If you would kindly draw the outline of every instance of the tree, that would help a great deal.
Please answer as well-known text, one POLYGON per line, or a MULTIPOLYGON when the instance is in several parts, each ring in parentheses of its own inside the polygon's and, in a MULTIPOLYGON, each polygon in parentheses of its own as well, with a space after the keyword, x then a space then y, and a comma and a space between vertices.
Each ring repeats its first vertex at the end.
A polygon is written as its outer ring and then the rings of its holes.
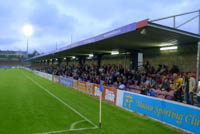
POLYGON ((28 54, 28 58, 29 58, 39 55, 39 52, 36 50, 34 50, 32 54, 28 54))

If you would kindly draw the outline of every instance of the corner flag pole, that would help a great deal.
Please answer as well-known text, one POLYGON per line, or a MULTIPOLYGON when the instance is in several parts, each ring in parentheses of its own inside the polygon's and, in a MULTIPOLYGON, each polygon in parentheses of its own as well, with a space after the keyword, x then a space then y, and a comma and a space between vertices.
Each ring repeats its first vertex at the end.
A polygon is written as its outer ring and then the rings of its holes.
POLYGON ((101 105, 102 99, 102 92, 100 92, 99 101, 99 128, 101 128, 101 115, 102 109, 101 105))
POLYGON ((102 128, 101 122, 102 114, 102 93, 104 90, 103 86, 103 82, 101 79, 100 84, 100 86, 99 91, 100 89, 99 103, 99 128, 102 128))

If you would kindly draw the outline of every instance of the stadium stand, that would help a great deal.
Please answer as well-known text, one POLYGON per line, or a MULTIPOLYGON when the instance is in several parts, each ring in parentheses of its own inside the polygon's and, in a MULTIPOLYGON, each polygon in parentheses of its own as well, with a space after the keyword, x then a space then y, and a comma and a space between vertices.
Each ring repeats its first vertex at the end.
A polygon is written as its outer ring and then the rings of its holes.
MULTIPOLYGON (((195 72, 196 62, 197 45, 199 41, 199 35, 173 28, 168 27, 150 22, 146 19, 111 31, 79 42, 73 43, 67 46, 51 52, 39 55, 27 60, 32 62, 32 67, 50 73, 58 75, 63 75, 77 79, 89 81, 93 83, 99 83, 100 78, 104 80, 106 85, 134 92, 166 99, 174 100, 182 102, 183 100, 183 93, 189 89, 188 85, 193 85, 187 80, 185 83, 185 79, 192 79, 195 75, 191 72, 195 72), (163 51, 159 50, 164 47, 169 47, 174 45, 177 49, 173 50, 163 51), (92 60, 86 59, 88 54, 94 54, 92 60), (118 51, 118 57, 111 55, 113 51, 118 51)), ((188 90, 185 96, 187 99, 186 103, 190 103, 188 97, 189 96, 193 96, 193 94, 189 95, 188 90)))
MULTIPOLYGON (((143 67, 142 70, 138 71, 132 69, 126 69, 120 64, 104 64, 103 66, 99 67, 93 64, 91 65, 86 64, 77 66, 73 65, 75 64, 69 65, 58 65, 50 64, 52 65, 47 65, 41 68, 38 67, 37 70, 51 74, 66 77, 71 77, 76 80, 98 84, 100 83, 100 80, 104 80, 104 84, 105 86, 114 88, 128 91, 141 94, 160 98, 164 99, 173 100, 183 102, 184 99, 187 104, 193 104, 193 99, 189 97, 191 92, 189 92, 189 88, 191 88, 189 83, 190 79, 195 78, 195 74, 191 72, 192 73, 186 73, 180 72, 179 68, 175 65, 171 68, 165 65, 160 65, 156 68, 148 62, 146 62, 143 67)), ((195 89, 191 89, 192 91, 195 89)))
POLYGON ((25 55, 26 57, 26 52, 22 51, 0 51, 0 68, 7 68, 14 67, 22 65, 22 63, 24 59, 25 55))

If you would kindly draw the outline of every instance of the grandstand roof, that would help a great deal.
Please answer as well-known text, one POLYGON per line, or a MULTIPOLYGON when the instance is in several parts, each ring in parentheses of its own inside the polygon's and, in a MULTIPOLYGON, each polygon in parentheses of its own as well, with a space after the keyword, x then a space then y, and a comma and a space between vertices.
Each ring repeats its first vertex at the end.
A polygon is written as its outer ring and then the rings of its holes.
POLYGON ((40 59, 46 59, 63 57, 70 56, 87 55, 93 53, 107 53, 113 51, 120 51, 124 52, 138 50, 142 50, 147 48, 158 47, 168 46, 175 45, 182 45, 197 44, 197 43, 200 38, 200 36, 196 34, 177 29, 157 24, 149 22, 148 19, 142 21, 133 23, 105 33, 79 42, 73 43, 67 46, 54 51, 36 56, 27 60, 40 59))

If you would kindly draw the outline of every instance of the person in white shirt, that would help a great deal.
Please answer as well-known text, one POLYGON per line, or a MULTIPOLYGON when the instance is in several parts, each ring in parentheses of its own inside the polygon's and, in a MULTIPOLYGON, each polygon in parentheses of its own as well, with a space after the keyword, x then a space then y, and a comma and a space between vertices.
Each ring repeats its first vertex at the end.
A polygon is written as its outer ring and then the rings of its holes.
POLYGON ((200 82, 199 80, 198 85, 197 98, 197 106, 200 107, 200 82))

